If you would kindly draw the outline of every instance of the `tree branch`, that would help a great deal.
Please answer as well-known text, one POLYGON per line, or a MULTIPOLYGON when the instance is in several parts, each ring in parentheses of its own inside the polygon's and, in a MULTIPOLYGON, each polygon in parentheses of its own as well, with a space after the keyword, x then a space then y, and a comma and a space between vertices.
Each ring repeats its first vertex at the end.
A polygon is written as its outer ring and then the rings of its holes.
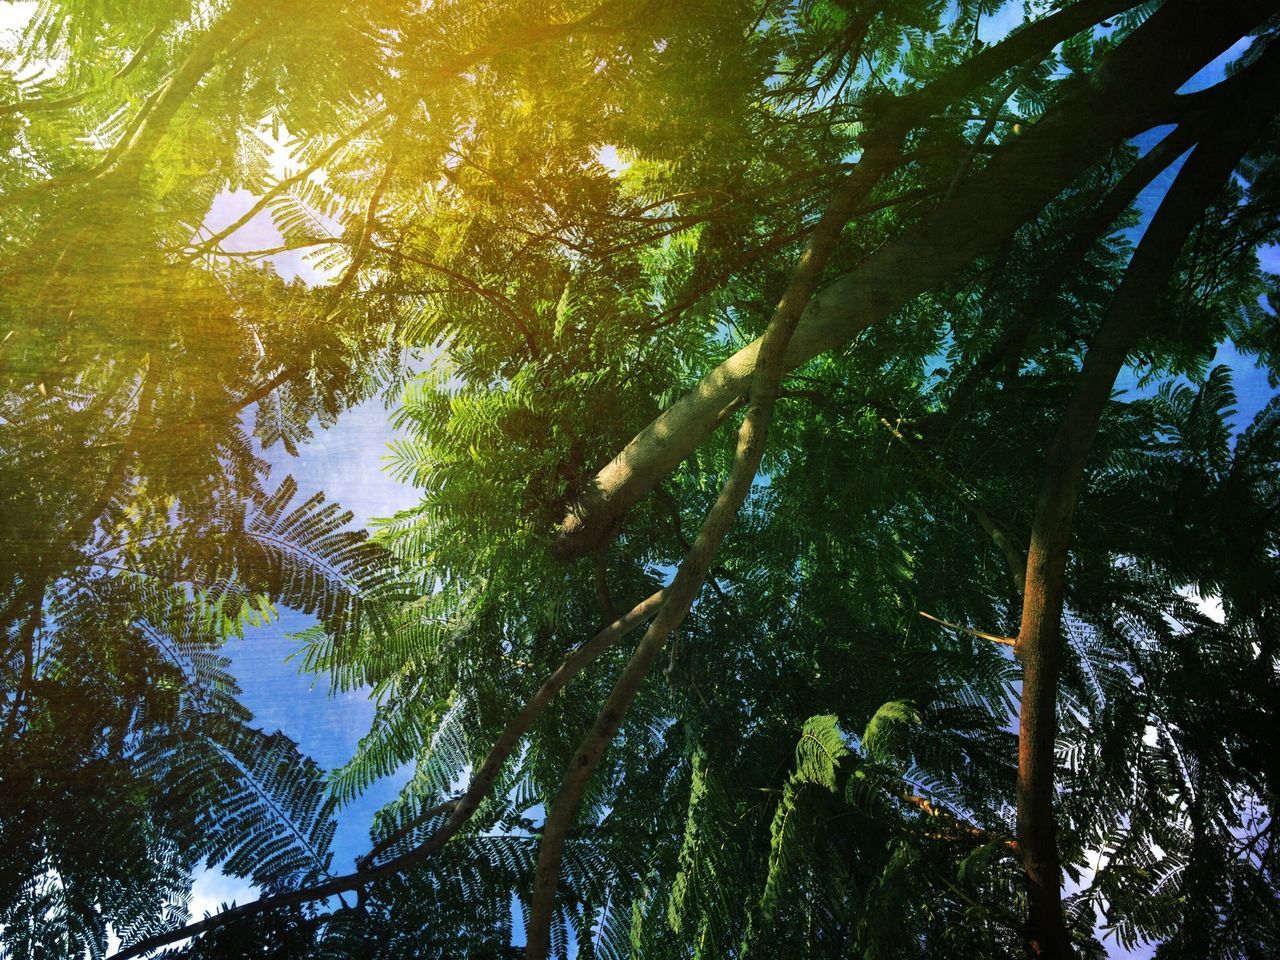
POLYGON ((309 165, 295 173, 276 182, 243 214, 230 224, 205 239, 191 245, 189 259, 195 259, 202 255, 212 253, 219 244, 242 228, 265 209, 274 199, 294 186, 305 181, 354 139, 374 127, 392 113, 390 107, 376 112, 336 139, 318 155, 309 165))
POLYGON ((1012 647, 1017 645, 1017 638, 1004 636, 970 628, 944 620, 921 609, 918 615, 950 629, 958 631, 977 638, 1012 647))
POLYGON ((260 0, 252 3, 247 0, 234 0, 225 13, 196 44, 187 58, 135 119, 133 127, 116 145, 102 164, 94 171, 98 180, 111 176, 127 181, 139 175, 178 111, 215 65, 219 56, 234 43, 247 27, 264 21, 283 0, 260 0))
POLYGON ((1028 942, 1035 956, 1058 959, 1075 956, 1061 907, 1061 869, 1056 843, 1053 807, 1054 793, 1057 689, 1062 655, 1060 635, 1071 524, 1096 431, 1116 377, 1151 312, 1153 301, 1167 287, 1186 239, 1280 103, 1280 44, 1272 44, 1249 70, 1249 93, 1217 118, 1216 129, 1192 152, 1151 221, 1091 345, 1049 451, 1032 529, 1021 627, 1015 649, 1023 665, 1023 687, 1020 707, 1017 806, 1018 834, 1029 891, 1028 942))
MULTIPOLYGON (((450 803, 453 812, 447 821, 423 843, 381 864, 372 864, 373 859, 399 840, 384 839, 357 861, 357 871, 326 882, 261 898, 167 932, 147 937, 113 955, 109 960, 129 960, 173 943, 199 935, 233 922, 276 909, 323 900, 345 892, 360 891, 370 883, 403 871, 437 852, 472 816, 490 790, 507 758, 545 707, 566 684, 614 643, 653 615, 667 595, 666 589, 657 591, 570 654, 504 729, 462 797, 450 803)), ((432 807, 417 818, 404 835, 441 810, 432 807)))
MULTIPOLYGON (((1267 0, 1238 0, 1209 9, 1197 0, 1171 0, 1119 45, 1089 80, 1080 84, 943 203, 818 294, 806 307, 787 351, 786 369, 843 343, 944 280, 987 251, 996 248, 1116 144, 1148 127, 1151 107, 1271 11, 1267 0)), ((614 529, 621 516, 713 433, 718 412, 745 391, 760 348, 758 339, 714 369, 690 392, 645 428, 601 471, 566 513, 554 551, 563 560, 589 553, 614 529)), ((1076 32, 1080 10, 1101 10, 1099 4, 1078 4, 1041 22, 1061 40, 1076 32)), ((867 149, 860 164, 872 169, 886 162, 867 149)), ((924 89, 951 91, 955 81, 924 89)), ((961 77, 973 71, 957 68, 961 77)))
POLYGON ((903 792, 900 797, 909 805, 930 817, 944 819, 950 822, 952 828, 966 839, 980 843, 988 843, 1000 840, 1004 849, 1015 854, 1018 852, 1017 841, 1012 838, 1001 838, 991 832, 968 821, 922 796, 903 792))
POLYGON ((351 261, 343 275, 333 287, 331 293, 335 298, 340 296, 356 278, 366 258, 376 225, 378 208, 398 162, 401 139, 398 126, 392 137, 394 144, 381 176, 376 185, 368 203, 359 238, 353 251, 351 261))
POLYGON ((957 186, 964 178, 973 160, 1001 119, 1000 112, 1011 97, 1024 82, 1034 63, 1028 63, 1023 66, 1008 83, 997 94, 991 105, 989 113, 945 191, 944 199, 950 198, 957 186))
MULTIPOLYGON (((750 490, 763 455, 790 338, 849 217, 880 177, 878 167, 871 165, 855 169, 837 188, 829 205, 814 230, 765 331, 752 370, 749 404, 738 432, 734 460, 727 479, 678 570, 661 608, 621 674, 594 725, 573 757, 545 821, 536 868, 527 931, 526 960, 545 960, 550 946, 550 929, 564 844, 587 783, 617 731, 626 712, 670 634, 681 624, 702 586, 722 542, 750 490)), ((897 143, 888 148, 897 153, 897 143)))
POLYGON ((42 625, 45 594, 45 585, 41 583, 31 591, 32 601, 26 617, 19 630, 19 640, 23 662, 21 677, 16 690, 4 728, 4 736, 6 740, 16 735, 21 707, 30 698, 34 680, 35 660, 34 637, 42 625))

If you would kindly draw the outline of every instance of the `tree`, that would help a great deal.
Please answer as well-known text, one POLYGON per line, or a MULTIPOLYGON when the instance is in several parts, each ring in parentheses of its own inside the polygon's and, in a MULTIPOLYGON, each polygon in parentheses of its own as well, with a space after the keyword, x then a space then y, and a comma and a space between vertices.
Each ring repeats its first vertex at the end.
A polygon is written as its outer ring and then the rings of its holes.
POLYGON ((523 925, 527 955, 644 956, 1103 956, 1096 918, 1123 943, 1158 939, 1162 956, 1256 956, 1280 939, 1274 843, 1276 670, 1276 405, 1232 439, 1230 373, 1209 363, 1227 336, 1274 372, 1276 282, 1256 253, 1276 239, 1277 21, 1262 0, 1029 4, 1020 27, 990 45, 980 35, 1001 4, 826 2, 332 4, 321 11, 234 0, 218 7, 43 3, 20 53, 62 63, 43 81, 11 73, 4 217, 7 524, 20 548, 5 560, 7 768, 30 772, 1 829, 31 852, 11 861, 5 944, 19 956, 49 948, 101 951, 108 922, 134 957, 193 935, 190 957, 270 947, 281 955, 503 955, 523 925), (320 613, 306 661, 340 687, 372 685, 379 711, 355 758, 328 778, 250 725, 225 676, 155 667, 169 647, 207 654, 271 602, 320 613), (255 443, 290 448, 359 397, 402 387, 396 468, 424 497, 364 542, 333 507, 268 493, 255 443), (201 230, 212 198, 227 185, 251 190, 290 248, 314 250, 332 283, 287 286, 225 243, 250 220, 201 230), (409 760, 417 773, 372 827, 371 849, 350 875, 325 875, 326 810, 409 760), (265 898, 182 927, 182 881, 205 856, 249 871, 259 842, 290 850, 313 852, 257 863, 265 898), (59 790, 73 823, 107 817, 144 837, 119 860, 69 872, 56 818, 29 812, 59 790), (234 768, 198 759, 209 786, 162 816, 146 801, 189 768, 146 760, 149 739, 239 757, 234 768), (88 764, 103 764, 138 803, 103 812, 85 798, 88 764), (256 784, 284 801, 246 812, 215 850, 208 835, 256 784), (295 170, 271 173, 264 130, 293 134, 295 170), (1190 94, 1182 86, 1226 49, 1239 50, 1222 81, 1190 94), (1112 396, 1126 366, 1161 388, 1143 400, 1112 396), (105 875, 153 892, 162 869, 167 899, 107 891, 105 875), (435 346, 429 371, 409 375, 401 351, 435 346), (1164 172, 1173 174, 1154 212, 1133 212, 1164 172), (1221 598, 1222 624, 1196 611, 1193 594, 1221 598), (630 655, 618 641, 648 624, 630 655))

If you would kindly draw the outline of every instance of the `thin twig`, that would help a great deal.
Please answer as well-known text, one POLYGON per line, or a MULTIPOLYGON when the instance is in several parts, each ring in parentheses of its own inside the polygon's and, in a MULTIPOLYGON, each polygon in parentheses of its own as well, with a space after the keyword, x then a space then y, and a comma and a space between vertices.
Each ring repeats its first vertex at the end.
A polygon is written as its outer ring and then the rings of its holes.
POLYGON ((918 611, 918 615, 950 629, 964 633, 974 637, 1013 647, 1018 643, 1016 638, 995 634, 962 626, 942 619, 924 611, 918 611))

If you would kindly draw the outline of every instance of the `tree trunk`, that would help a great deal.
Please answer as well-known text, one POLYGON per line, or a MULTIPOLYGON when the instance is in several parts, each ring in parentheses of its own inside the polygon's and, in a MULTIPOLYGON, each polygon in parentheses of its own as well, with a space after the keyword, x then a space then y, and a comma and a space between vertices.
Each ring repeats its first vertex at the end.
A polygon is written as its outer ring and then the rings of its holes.
POLYGON ((1280 90, 1280 44, 1274 44, 1247 73, 1235 107, 1220 114, 1215 128, 1188 159, 1144 235, 1087 354, 1074 391, 1049 450, 1031 535, 1022 620, 1016 649, 1023 665, 1023 687, 1020 711, 1017 792, 1017 830, 1028 886, 1029 908, 1027 938, 1034 956, 1063 959, 1075 955, 1062 912, 1060 885, 1061 874, 1053 817, 1057 693, 1061 659, 1061 628, 1071 524, 1088 456, 1115 380, 1154 303, 1166 287, 1184 243, 1276 107, 1276 91, 1280 90))

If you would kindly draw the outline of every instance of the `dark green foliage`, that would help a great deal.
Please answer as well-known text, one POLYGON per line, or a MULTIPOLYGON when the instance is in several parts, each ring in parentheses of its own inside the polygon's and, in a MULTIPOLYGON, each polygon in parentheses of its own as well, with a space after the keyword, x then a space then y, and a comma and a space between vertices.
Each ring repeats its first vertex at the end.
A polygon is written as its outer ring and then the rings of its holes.
POLYGON ((17 628, 33 637, 37 668, 17 678, 7 709, 6 739, 0 754, 5 786, 0 806, 5 944, 14 957, 38 956, 60 937, 102 954, 107 923, 125 942, 166 929, 184 915, 192 872, 204 862, 269 889, 312 881, 327 875, 335 819, 326 776, 286 736, 255 730, 219 647, 252 623, 273 615, 269 598, 316 613, 336 643, 356 628, 361 604, 352 589, 374 587, 387 568, 367 541, 338 529, 348 517, 313 500, 289 510, 292 481, 248 515, 238 507, 220 531, 215 523, 189 524, 136 514, 96 540, 97 561, 50 579, 43 588, 44 621, 35 627, 22 617, 17 628), (57 909, 36 909, 48 897, 57 909))
MULTIPOLYGON (((637 432, 762 331, 834 186, 878 142, 901 102, 984 57, 983 27, 1018 8, 985 0, 433 3, 47 2, 0 67, 0 378, 3 657, 0 661, 0 944, 14 958, 104 953, 108 927, 127 945, 184 923, 192 871, 213 863, 269 892, 303 890, 328 878, 335 809, 406 763, 414 774, 372 825, 368 870, 402 862, 444 826, 500 734, 568 653, 669 579, 730 470, 732 446, 717 433, 623 518, 600 555, 564 564, 549 551, 566 511, 637 432), (279 608, 311 614, 301 662, 341 691, 369 688, 377 713, 352 760, 329 776, 244 711, 220 648, 279 608), (364 537, 336 505, 269 477, 263 449, 289 452, 380 389, 398 402, 390 471, 421 489, 421 501, 364 537), (285 282, 206 214, 225 189, 248 191, 287 251, 307 251, 319 283, 285 282)), ((1020 578, 1050 442, 1149 214, 1138 147, 1121 137, 1021 226, 784 382, 763 467, 694 607, 643 686, 587 790, 566 845, 552 933, 553 955, 590 957, 1011 958, 1025 954, 1026 892, 1014 838, 1021 663, 1005 643, 1021 620, 1020 578)), ((1069 925, 1081 955, 1157 941, 1160 957, 1263 957, 1280 939, 1275 843, 1280 402, 1235 425, 1231 375, 1212 358, 1227 338, 1277 380, 1277 284, 1256 253, 1277 241, 1276 129, 1271 123, 1220 196, 1210 196, 1128 360, 1143 389, 1106 406, 1078 505, 1068 565, 1054 806, 1069 925), (1195 598, 1221 602, 1220 623, 1195 598)), ((437 852, 324 897, 217 926, 174 956, 509 957, 522 934, 545 809, 631 652, 628 639, 602 652, 532 721, 469 821, 437 852)), ((823 285, 914 236, 920 265, 960 238, 931 236, 940 214, 1092 84, 1168 2, 1114 6, 1106 24, 1030 51, 927 107, 838 239, 823 285)), ((1189 148, 1233 106, 1217 87, 1210 99, 1146 104, 1132 136, 1176 120, 1189 148)), ((1275 24, 1258 14, 1253 43, 1228 70, 1238 77, 1274 56, 1275 24)), ((1029 24, 1073 5, 1027 3, 1029 24)))

